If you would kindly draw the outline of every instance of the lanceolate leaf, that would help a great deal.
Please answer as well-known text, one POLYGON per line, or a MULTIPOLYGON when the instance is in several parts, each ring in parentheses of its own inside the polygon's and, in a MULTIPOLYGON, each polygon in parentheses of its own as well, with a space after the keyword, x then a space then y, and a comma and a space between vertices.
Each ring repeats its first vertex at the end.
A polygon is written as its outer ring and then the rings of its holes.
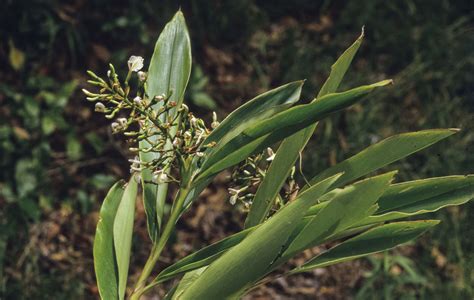
POLYGON ((119 299, 124 299, 125 292, 127 281, 129 265, 132 238, 134 221, 135 205, 137 190, 137 184, 133 176, 132 176, 126 187, 119 205, 117 211, 113 225, 113 235, 117 266, 118 274, 118 285, 119 299))
POLYGON ((230 248, 241 242, 253 229, 243 230, 220 241, 204 248, 185 257, 162 271, 155 280, 157 282, 163 282, 180 274, 186 272, 208 265, 230 248))
POLYGON ((310 180, 310 185, 339 172, 344 172, 344 174, 333 186, 338 187, 343 186, 347 183, 389 164, 427 147, 457 132, 457 129, 434 129, 407 133, 396 135, 383 140, 367 148, 359 153, 324 171, 310 180))
POLYGON ((299 100, 303 83, 303 81, 295 81, 271 90, 260 95, 245 103, 226 117, 212 132, 206 139, 203 144, 207 144, 211 142, 217 142, 218 144, 213 150, 218 148, 219 145, 224 145, 225 143, 239 134, 245 129, 259 121, 269 118, 277 113, 287 109, 299 100))
POLYGON ((315 268, 319 268, 354 259, 378 252, 387 250, 409 241, 417 237, 440 222, 436 220, 424 220, 420 221, 398 222, 380 226, 369 230, 357 236, 346 241, 309 261, 300 267, 293 270, 289 274, 294 274, 308 271, 315 268))
POLYGON ((338 176, 335 176, 314 186, 293 202, 290 203, 279 211, 265 223, 260 226, 253 231, 241 242, 225 253, 207 268, 205 272, 187 289, 183 293, 181 299, 225 299, 237 294, 248 285, 264 274, 274 260, 278 258, 288 238, 302 218, 307 208, 316 202, 318 197, 324 193, 327 187, 331 185, 338 176))
POLYGON ((418 180, 391 185, 384 194, 378 201, 379 208, 375 214, 361 221, 358 225, 365 225, 388 221, 436 211, 447 206, 460 205, 474 199, 474 175, 466 176, 451 176, 418 180))
MULTIPOLYGON (((211 154, 202 167, 200 177, 205 178, 222 170, 222 166, 229 166, 226 162, 231 154, 248 152, 246 146, 252 143, 255 143, 257 139, 265 137, 268 141, 273 143, 291 135, 299 130, 303 129, 335 112, 347 107, 353 104, 377 87, 381 87, 391 83, 391 80, 386 80, 371 85, 363 86, 344 92, 331 94, 324 96, 318 101, 309 104, 296 106, 275 115, 268 119, 260 121, 246 129, 243 132, 227 143, 221 148, 211 154)), ((270 145, 263 143, 259 147, 270 145)))
MULTIPOLYGON (((190 40, 183 14, 179 11, 175 15, 171 21, 167 24, 157 40, 152 58, 151 59, 148 72, 146 86, 146 93, 150 99, 156 96, 164 94, 177 103, 177 109, 183 101, 184 94, 190 75, 192 62, 190 40)), ((152 173, 146 168, 142 173, 143 198, 147 219, 148 229, 151 239, 155 241, 158 236, 163 216, 165 199, 167 193, 168 187, 167 183, 157 185, 146 183, 152 181, 152 173)), ((144 162, 148 162, 158 158, 159 154, 150 152, 148 153, 140 152, 140 159, 144 162)), ((141 149, 150 147, 150 144, 145 140, 140 142, 141 149)), ((159 109, 162 103, 158 102, 153 109, 159 109)))
POLYGON ((123 193, 123 181, 119 181, 110 189, 101 207, 99 220, 97 226, 94 241, 93 249, 94 265, 99 293, 102 299, 118 299, 118 277, 117 266, 115 261, 115 257, 113 237, 113 227, 114 221, 123 193))
POLYGON ((293 241, 285 252, 285 256, 290 257, 299 252, 316 244, 321 243, 324 239, 337 234, 349 228, 360 220, 371 215, 374 212, 370 209, 388 187, 395 173, 394 171, 389 173, 372 177, 345 188, 339 193, 315 216, 310 220, 293 241))
MULTIPOLYGON (((279 147, 275 157, 267 171, 264 180, 260 185, 252 201, 251 207, 245 223, 246 228, 254 226, 264 221, 268 214, 276 198, 298 157, 312 135, 317 125, 317 123, 299 131, 286 139, 285 138, 279 147)), ((363 38, 363 31, 361 36, 341 55, 331 68, 331 73, 321 89, 317 97, 313 102, 326 95, 335 92, 339 86, 356 53, 359 48, 363 38)))

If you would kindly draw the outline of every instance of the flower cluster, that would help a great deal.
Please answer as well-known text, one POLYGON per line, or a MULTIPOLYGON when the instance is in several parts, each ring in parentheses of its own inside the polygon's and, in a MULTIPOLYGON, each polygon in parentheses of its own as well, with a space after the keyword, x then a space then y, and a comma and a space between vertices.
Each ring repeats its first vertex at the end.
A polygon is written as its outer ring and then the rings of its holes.
MULTIPOLYGON (((257 188, 264 178, 269 167, 275 156, 274 152, 271 148, 267 148, 266 151, 250 157, 233 169, 231 176, 232 187, 228 189, 230 196, 229 200, 230 204, 235 205, 238 201, 242 203, 247 210, 252 203, 257 188)), ((278 204, 283 204, 292 199, 299 189, 294 178, 296 168, 294 166, 291 170, 290 175, 287 179, 286 184, 283 190, 284 194, 283 199, 278 199, 281 203, 278 204)))
POLYGON ((93 78, 87 82, 100 88, 97 94, 83 89, 89 101, 95 101, 95 111, 105 114, 105 118, 112 119, 111 128, 113 133, 123 133, 131 146, 129 150, 136 153, 136 157, 130 160, 131 166, 131 172, 138 172, 148 167, 154 173, 154 181, 158 183, 176 180, 166 170, 179 169, 179 164, 192 155, 202 157, 206 148, 213 147, 214 142, 203 146, 203 142, 213 129, 219 125, 216 114, 214 112, 211 129, 207 128, 203 120, 194 116, 185 104, 180 105, 171 99, 171 93, 150 97, 146 93, 145 88, 147 77, 145 72, 140 71, 143 67, 143 58, 136 56, 131 56, 128 62, 129 73, 122 84, 112 64, 107 73, 107 81, 101 78, 92 72, 87 73, 93 78), (138 87, 135 95, 131 96, 129 81, 135 72, 138 79, 138 87), (140 153, 157 153, 151 161, 144 162, 140 160, 140 153))

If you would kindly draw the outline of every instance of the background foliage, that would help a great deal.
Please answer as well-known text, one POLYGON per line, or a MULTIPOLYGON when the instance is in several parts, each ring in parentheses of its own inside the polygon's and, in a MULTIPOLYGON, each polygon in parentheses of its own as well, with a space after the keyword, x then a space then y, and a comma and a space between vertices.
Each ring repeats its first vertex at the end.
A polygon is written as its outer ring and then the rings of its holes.
MULTIPOLYGON (((133 54, 150 58, 154 43, 163 25, 180 5, 186 16, 192 40, 195 65, 186 99, 194 109, 207 116, 213 108, 223 117, 244 100, 279 84, 303 78, 307 78, 302 99, 311 99, 310 91, 317 90, 329 72, 330 64, 358 35, 362 26, 366 25, 366 39, 341 89, 389 77, 395 78, 396 87, 374 94, 363 107, 357 106, 323 124, 311 141, 307 153, 324 153, 319 156, 306 155, 303 165, 307 177, 385 137, 398 132, 439 127, 461 127, 463 132, 390 168, 400 168, 400 180, 472 172, 474 136, 474 76, 472 72, 474 61, 473 4, 468 1, 330 1, 199 1, 164 1, 6 0, 0 18, 0 296, 5 299, 40 298, 68 299, 85 298, 97 294, 92 273, 91 243, 100 200, 113 181, 126 176, 128 169, 125 148, 110 132, 105 121, 93 115, 92 110, 79 91, 85 84, 85 69, 104 70, 109 61, 125 70, 127 58, 133 54)), ((415 245, 366 260, 363 265, 367 273, 353 275, 353 286, 338 287, 338 274, 333 272, 318 290, 328 286, 336 289, 319 295, 331 297, 396 298, 400 296, 472 298, 474 294, 474 256, 473 228, 474 207, 471 203, 439 214, 444 223, 415 245)), ((221 211, 236 220, 223 222, 226 231, 233 232, 239 221, 228 206, 221 211)), ((146 234, 144 216, 137 230, 146 234)), ((205 235, 196 246, 207 244, 210 237, 205 235)), ((134 252, 147 251, 134 242, 134 252)), ((222 181, 214 184, 217 195, 222 181)), ((192 232, 195 228, 185 225, 183 229, 192 232)))

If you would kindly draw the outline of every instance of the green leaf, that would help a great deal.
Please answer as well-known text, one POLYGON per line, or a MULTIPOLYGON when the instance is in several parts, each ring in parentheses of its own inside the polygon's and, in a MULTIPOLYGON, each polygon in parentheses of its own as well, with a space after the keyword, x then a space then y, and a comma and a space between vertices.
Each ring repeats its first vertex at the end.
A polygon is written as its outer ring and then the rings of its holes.
POLYGON ((118 272, 115 257, 113 235, 113 227, 114 221, 123 193, 123 181, 119 181, 112 186, 104 200, 100 212, 99 220, 97 224, 93 247, 94 266, 99 292, 101 299, 118 299, 118 272))
POLYGON ((137 184, 133 175, 128 182, 117 210, 113 225, 113 235, 115 252, 118 271, 118 285, 119 299, 124 299, 127 281, 131 248, 135 210, 135 206, 137 191, 137 184))
POLYGON ((204 272, 207 267, 206 266, 198 269, 196 269, 185 274, 179 283, 173 295, 172 299, 180 299, 180 296, 188 286, 190 286, 193 282, 197 280, 202 273, 204 272))
MULTIPOLYGON (((246 228, 254 226, 264 221, 268 214, 278 194, 290 173, 292 167, 295 163, 298 157, 314 132, 317 123, 302 130, 283 140, 276 153, 275 157, 267 171, 264 180, 259 186, 254 198, 248 215, 245 224, 246 228)), ((331 72, 316 98, 313 102, 330 93, 335 93, 362 42, 364 33, 362 32, 361 36, 347 49, 331 67, 331 72)))
POLYGON ((432 227, 438 224, 439 220, 424 220, 422 221, 416 221, 400 222, 383 225, 367 231, 357 236, 346 241, 316 257, 306 263, 300 267, 291 271, 290 274, 294 274, 308 271, 316 268, 320 268, 354 259, 390 249, 407 242, 417 237, 432 227))
MULTIPOLYGON (((183 14, 179 10, 161 33, 156 43, 153 55, 150 62, 146 86, 146 92, 149 98, 163 94, 170 96, 170 100, 174 101, 178 104, 177 108, 182 104, 185 91, 190 75, 192 62, 190 40, 188 32, 183 14)), ((145 169, 142 173, 143 198, 145 210, 147 217, 147 224, 150 237, 155 242, 158 236, 163 217, 165 200, 168 188, 168 183, 157 185, 144 182, 152 181, 152 175, 149 169, 145 169)), ((144 162, 149 162, 159 157, 158 153, 148 153, 140 152, 140 159, 144 162)), ((140 141, 140 148, 147 148, 151 145, 146 141, 140 141)), ((157 103, 154 107, 155 110, 160 108, 161 103, 157 103)))
POLYGON ((264 120, 278 113, 287 109, 292 105, 299 100, 304 81, 296 81, 281 86, 266 92, 252 99, 241 106, 228 115, 212 132, 203 143, 204 145, 213 142, 219 143, 210 152, 216 151, 221 145, 225 145, 228 141, 240 134, 245 129, 255 124, 259 121, 264 120))
POLYGON ((374 211, 371 209, 379 198, 388 187, 396 172, 392 172, 369 178, 356 183, 343 189, 323 208, 313 217, 299 233, 285 252, 284 256, 289 257, 305 249, 320 243, 325 239, 335 235, 349 228, 360 220, 371 215, 374 211))
POLYGON ((190 40, 184 17, 181 11, 178 11, 173 18, 165 27, 161 33, 155 45, 155 49, 150 62, 146 85, 146 91, 149 98, 164 94, 167 96, 171 95, 170 99, 177 102, 179 107, 183 101, 184 93, 190 77, 192 61, 190 40))
POLYGON ((407 133, 396 135, 383 140, 369 147, 355 155, 332 167, 327 169, 310 180, 310 184, 313 184, 332 175, 341 172, 345 173, 334 185, 334 187, 340 187, 351 181, 361 177, 369 173, 389 164, 427 147, 457 132, 457 129, 434 129, 407 133))
POLYGON ((337 179, 339 175, 333 177, 314 186, 295 200, 280 210, 271 218, 253 231, 241 242, 225 253, 207 268, 201 276, 187 289, 183 293, 181 299, 224 299, 240 293, 246 286, 259 278, 270 267, 272 263, 281 253, 282 248, 286 243, 288 238, 302 218, 305 212, 312 204, 316 202, 318 197, 323 194, 330 185, 337 179))
POLYGON ((157 282, 163 282, 180 274, 208 265, 222 255, 225 251, 241 242, 254 228, 238 232, 202 249, 187 256, 165 269, 159 274, 155 280, 157 282))
POLYGON ((364 28, 362 28, 362 33, 358 38, 338 59, 331 67, 331 71, 329 77, 323 85, 317 96, 318 99, 328 94, 336 92, 341 82, 361 44, 364 37, 364 28))
POLYGON ((290 174, 292 167, 295 163, 302 149, 306 144, 309 139, 310 135, 306 135, 303 131, 298 133, 284 140, 276 153, 274 159, 267 170, 263 181, 259 186, 253 199, 251 207, 245 223, 245 228, 249 228, 257 225, 263 222, 267 216, 274 202, 286 180, 290 174))
POLYGON ((378 201, 379 208, 375 214, 361 221, 358 225, 364 225, 371 224, 393 220, 436 211, 447 206, 460 205, 474 199, 474 175, 469 175, 465 176, 450 176, 412 181, 391 185, 378 201))
POLYGON ((335 112, 347 107, 355 103, 364 96, 376 88, 390 84, 392 80, 386 80, 370 85, 362 86, 345 92, 326 95, 319 100, 308 104, 296 106, 279 113, 270 118, 258 122, 247 128, 234 138, 211 154, 204 163, 201 169, 201 178, 205 178, 220 171, 225 168, 231 166, 227 162, 231 156, 238 157, 243 159, 250 154, 247 147, 249 144, 256 143, 256 139, 263 138, 258 148, 262 148, 285 138, 304 128, 305 128, 335 112))

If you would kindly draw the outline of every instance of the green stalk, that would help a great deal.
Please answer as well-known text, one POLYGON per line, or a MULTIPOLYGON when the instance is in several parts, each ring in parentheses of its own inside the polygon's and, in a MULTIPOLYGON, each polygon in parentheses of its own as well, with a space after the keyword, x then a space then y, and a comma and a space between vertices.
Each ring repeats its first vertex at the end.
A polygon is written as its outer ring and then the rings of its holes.
POLYGON ((171 213, 170 217, 167 222, 158 243, 154 244, 149 257, 138 280, 136 284, 133 292, 131 296, 130 295, 130 300, 137 300, 141 297, 145 290, 144 289, 148 278, 156 265, 159 258, 174 228, 176 223, 179 218, 181 214, 181 209, 188 194, 190 189, 187 185, 186 187, 180 189, 174 203, 171 213))

